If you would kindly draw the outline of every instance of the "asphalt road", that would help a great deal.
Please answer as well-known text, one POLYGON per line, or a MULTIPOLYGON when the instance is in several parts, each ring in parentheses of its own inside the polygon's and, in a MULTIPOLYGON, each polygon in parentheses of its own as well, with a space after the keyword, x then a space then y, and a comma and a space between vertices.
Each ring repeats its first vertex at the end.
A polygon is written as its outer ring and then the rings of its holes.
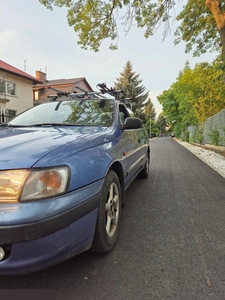
POLYGON ((52 268, 34 274, 12 277, 0 276, 0 289, 55 289, 57 293, 57 299, 70 300, 96 300, 100 299, 111 300, 162 300, 166 299, 179 300, 216 300, 225 299, 225 179, 203 162, 171 138, 159 138, 150 141, 151 149, 151 166, 149 179, 144 180, 136 179, 126 193, 127 202, 122 212, 122 220, 119 240, 114 250, 105 255, 86 252, 52 268))

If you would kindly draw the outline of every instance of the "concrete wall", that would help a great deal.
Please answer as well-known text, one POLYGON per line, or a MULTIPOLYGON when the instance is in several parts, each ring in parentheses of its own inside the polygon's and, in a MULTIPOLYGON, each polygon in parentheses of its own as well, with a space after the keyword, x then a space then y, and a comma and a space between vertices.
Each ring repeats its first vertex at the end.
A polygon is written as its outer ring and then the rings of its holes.
POLYGON ((225 146, 225 109, 210 118, 208 118, 201 126, 195 127, 197 126, 192 126, 188 127, 189 137, 189 141, 192 142, 200 143, 200 138, 202 133, 202 139, 201 143, 204 144, 208 144, 215 145, 215 143, 216 137, 214 140, 215 135, 218 135, 218 146, 225 146))

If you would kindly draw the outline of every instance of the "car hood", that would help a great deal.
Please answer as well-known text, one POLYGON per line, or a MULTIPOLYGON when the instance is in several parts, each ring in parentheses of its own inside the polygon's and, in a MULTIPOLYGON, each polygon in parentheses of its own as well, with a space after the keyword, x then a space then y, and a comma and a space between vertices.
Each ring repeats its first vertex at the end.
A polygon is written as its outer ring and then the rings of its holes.
POLYGON ((69 145, 72 141, 76 140, 76 143, 73 143, 73 152, 78 152, 97 145, 104 142, 107 142, 107 132, 110 130, 105 128, 85 127, 44 127, 39 128, 0 128, 0 169, 30 168, 40 159, 49 153, 62 146, 69 145))

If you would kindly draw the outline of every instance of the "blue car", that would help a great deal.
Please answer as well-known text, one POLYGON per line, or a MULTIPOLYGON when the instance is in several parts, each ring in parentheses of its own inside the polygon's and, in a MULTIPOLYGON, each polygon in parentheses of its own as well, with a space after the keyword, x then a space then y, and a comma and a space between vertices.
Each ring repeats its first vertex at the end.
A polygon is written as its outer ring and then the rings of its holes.
POLYGON ((125 201, 125 191, 136 177, 147 178, 149 172, 150 152, 148 136, 139 118, 134 117, 132 111, 122 102, 110 96, 96 94, 90 95, 86 94, 82 96, 66 95, 67 99, 55 98, 50 102, 36 106, 22 113, 7 123, 0 124, 0 275, 16 275, 39 271, 59 263, 89 249, 93 251, 104 253, 110 251, 116 243, 118 236, 121 217, 121 211, 125 201))

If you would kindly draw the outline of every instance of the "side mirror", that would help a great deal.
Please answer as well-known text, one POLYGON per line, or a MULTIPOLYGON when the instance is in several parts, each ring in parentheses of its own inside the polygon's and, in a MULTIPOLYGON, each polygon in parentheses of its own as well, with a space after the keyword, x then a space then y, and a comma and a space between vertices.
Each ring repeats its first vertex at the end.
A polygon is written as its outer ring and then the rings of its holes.
POLYGON ((123 125, 123 129, 135 129, 142 128, 142 122, 139 118, 133 117, 127 117, 125 120, 124 124, 123 125))

